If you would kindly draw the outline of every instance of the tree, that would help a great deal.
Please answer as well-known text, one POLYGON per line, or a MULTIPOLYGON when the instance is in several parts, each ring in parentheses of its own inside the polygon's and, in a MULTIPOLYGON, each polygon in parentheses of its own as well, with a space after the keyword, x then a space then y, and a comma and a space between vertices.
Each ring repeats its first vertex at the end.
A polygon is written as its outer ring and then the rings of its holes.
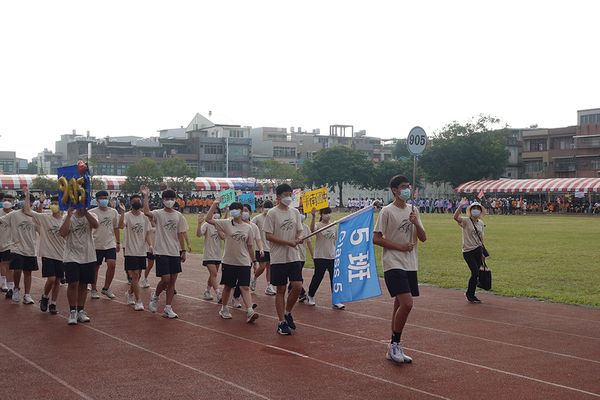
POLYGON ((510 132, 506 125, 501 125, 501 121, 497 118, 479 114, 477 121, 472 118, 464 126, 455 121, 443 127, 441 131, 435 133, 430 145, 419 159, 419 165, 427 175, 429 180, 434 183, 447 182, 455 187, 467 181, 472 180, 486 179, 492 175, 504 172, 510 153, 506 148, 507 138, 510 132))
POLYGON ((27 174, 37 174, 38 172, 37 164, 33 162, 28 162, 27 174))
MULTIPOLYGON (((401 174, 407 177, 412 186, 414 161, 410 155, 410 159, 406 161, 388 161, 386 160, 380 161, 374 171, 371 182, 371 189, 378 190, 382 190, 389 189, 389 183, 392 177, 401 174)), ((416 181, 418 186, 419 182, 425 180, 425 176, 422 170, 421 170, 417 164, 417 170, 416 181)))
POLYGON ((258 167, 255 174, 256 178, 269 181, 274 186, 276 186, 287 181, 291 181, 291 186, 296 187, 302 187, 305 179, 305 177, 291 165, 289 163, 281 162, 273 159, 269 159, 261 162, 258 167))
POLYGON ((326 186, 331 190, 339 189, 340 206, 343 206, 342 187, 344 183, 350 184, 358 187, 366 189, 371 186, 371 180, 374 169, 373 163, 368 158, 367 154, 361 151, 343 146, 320 149, 311 162, 304 163, 301 169, 302 174, 306 177, 306 182, 308 186, 315 187, 321 187, 326 186))
POLYGON ((402 160, 402 156, 403 157, 409 158, 413 156, 409 153, 407 146, 407 139, 401 139, 397 140, 392 151, 392 155, 395 160, 402 160))
POLYGON ((106 189, 106 185, 104 181, 98 178, 91 177, 90 186, 92 191, 97 191, 104 190, 106 189))
POLYGON ((156 191, 160 190, 160 185, 163 179, 163 176, 161 170, 156 162, 148 158, 143 158, 139 161, 129 166, 126 172, 127 177, 123 186, 122 189, 125 193, 139 193, 140 186, 145 185, 152 191, 156 191))
POLYGON ((161 163, 160 168, 165 179, 165 182, 169 188, 176 191, 187 190, 191 190, 192 186, 192 180, 196 178, 197 174, 189 167, 184 159, 177 157, 173 157, 161 163))
POLYGON ((37 177, 32 180, 32 189, 36 189, 48 195, 54 195, 58 194, 58 189, 57 182, 53 180, 48 178, 45 174, 38 174, 37 177))

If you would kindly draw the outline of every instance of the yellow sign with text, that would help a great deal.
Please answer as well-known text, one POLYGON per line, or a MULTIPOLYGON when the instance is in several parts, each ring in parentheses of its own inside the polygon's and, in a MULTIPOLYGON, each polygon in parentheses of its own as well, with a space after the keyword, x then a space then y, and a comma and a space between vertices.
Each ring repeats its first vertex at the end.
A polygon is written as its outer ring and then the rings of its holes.
POLYGON ((302 198, 302 204, 304 212, 310 212, 314 206, 316 210, 323 209, 329 207, 328 196, 326 187, 312 191, 303 193, 302 198))

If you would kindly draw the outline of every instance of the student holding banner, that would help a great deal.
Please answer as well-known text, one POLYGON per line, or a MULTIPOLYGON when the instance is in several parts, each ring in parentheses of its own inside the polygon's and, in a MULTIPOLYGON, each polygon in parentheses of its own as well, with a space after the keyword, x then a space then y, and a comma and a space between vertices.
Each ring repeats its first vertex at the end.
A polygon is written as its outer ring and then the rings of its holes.
MULTIPOLYGON (((329 273, 331 288, 333 294, 333 272, 335 256, 335 251, 337 236, 336 227, 333 226, 316 234, 313 261, 314 259, 314 273, 309 286, 308 297, 308 305, 315 306, 314 297, 327 270, 329 273)), ((328 225, 332 214, 331 208, 327 207, 319 210, 320 216, 320 221, 315 225, 315 219, 316 209, 314 206, 311 211, 312 217, 310 228, 312 233, 313 232, 328 225)), ((341 303, 333 304, 333 309, 343 309, 346 307, 341 303)))
POLYGON ((409 363, 413 360, 404 354, 401 347, 401 335, 407 319, 413 305, 413 297, 419 296, 417 272, 418 268, 417 245, 417 239, 424 243, 426 239, 426 233, 422 225, 417 209, 408 205, 407 201, 411 196, 410 183, 404 175, 397 175, 390 180, 390 188, 395 197, 394 202, 383 208, 378 217, 373 234, 373 244, 383 247, 382 263, 386 285, 390 294, 394 299, 394 307, 391 324, 392 332, 391 342, 388 346, 387 358, 398 363, 409 363))

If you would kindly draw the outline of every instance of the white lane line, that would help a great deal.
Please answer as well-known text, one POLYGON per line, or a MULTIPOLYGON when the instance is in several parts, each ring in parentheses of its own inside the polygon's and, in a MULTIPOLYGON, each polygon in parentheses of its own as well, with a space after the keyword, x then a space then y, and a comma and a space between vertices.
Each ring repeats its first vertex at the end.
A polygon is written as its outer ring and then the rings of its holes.
POLYGON ((18 353, 2 343, 0 343, 0 346, 6 350, 20 359, 24 361, 38 370, 43 373, 47 375, 67 388, 84 399, 93 400, 93 398, 87 395, 71 385, 57 376, 51 373, 40 366, 19 353, 18 353))

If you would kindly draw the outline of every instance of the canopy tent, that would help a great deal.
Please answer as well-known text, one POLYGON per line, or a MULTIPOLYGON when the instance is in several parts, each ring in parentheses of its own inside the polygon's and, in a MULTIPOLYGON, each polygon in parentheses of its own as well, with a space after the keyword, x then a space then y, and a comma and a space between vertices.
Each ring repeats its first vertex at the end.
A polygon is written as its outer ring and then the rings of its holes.
MULTIPOLYGON (((251 178, 197 178, 193 181, 196 186, 195 190, 202 191, 220 191, 228 189, 245 190, 254 190, 260 188, 255 179, 251 178)), ((1 189, 14 190, 23 189, 25 186, 32 187, 32 182, 38 175, 0 175, 1 189)), ((113 191, 121 191, 127 176, 110 176, 94 175, 93 179, 99 179, 105 183, 106 190, 113 191)), ((46 175, 47 179, 57 180, 57 175, 46 175)), ((161 185, 163 190, 167 187, 164 183, 161 185)))
POLYGON ((519 179, 497 180, 491 180, 469 181, 458 186, 454 191, 458 193, 478 193, 483 190, 484 193, 534 193, 557 192, 600 192, 600 178, 555 178, 553 179, 519 179))

